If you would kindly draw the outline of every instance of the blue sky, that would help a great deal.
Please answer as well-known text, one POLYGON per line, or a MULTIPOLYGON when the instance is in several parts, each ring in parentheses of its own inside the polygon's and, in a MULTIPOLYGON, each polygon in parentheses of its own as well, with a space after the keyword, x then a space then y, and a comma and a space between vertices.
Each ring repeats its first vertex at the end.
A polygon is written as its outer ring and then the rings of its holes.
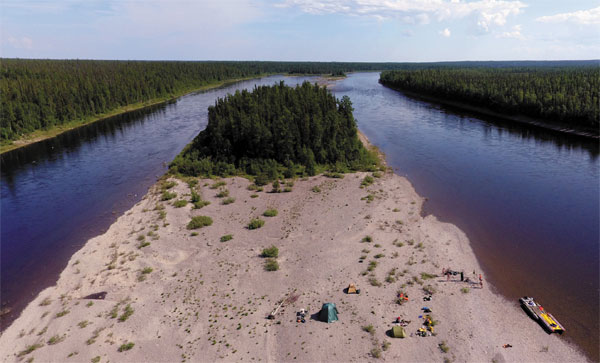
POLYGON ((528 0, 233 0, 0 0, 0 57, 38 58, 213 60, 301 60, 324 61, 391 61, 513 60, 530 59, 600 59, 600 5, 599 1, 528 0))

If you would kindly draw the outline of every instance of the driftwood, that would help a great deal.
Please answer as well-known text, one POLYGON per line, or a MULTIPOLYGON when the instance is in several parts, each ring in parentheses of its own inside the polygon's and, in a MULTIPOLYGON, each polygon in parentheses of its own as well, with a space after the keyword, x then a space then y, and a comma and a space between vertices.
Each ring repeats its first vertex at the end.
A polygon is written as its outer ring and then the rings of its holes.
POLYGON ((269 314, 267 318, 270 319, 274 319, 276 315, 283 306, 285 304, 289 304, 293 303, 297 301, 299 297, 299 295, 295 294, 297 295, 291 295, 286 298, 282 299, 278 306, 269 314))

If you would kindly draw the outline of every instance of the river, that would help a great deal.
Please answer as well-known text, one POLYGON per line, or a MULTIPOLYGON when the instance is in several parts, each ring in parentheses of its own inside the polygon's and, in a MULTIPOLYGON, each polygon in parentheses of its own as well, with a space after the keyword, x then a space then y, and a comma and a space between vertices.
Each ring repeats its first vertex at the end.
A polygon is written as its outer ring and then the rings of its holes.
MULTIPOLYGON (((348 95, 353 103, 360 130, 385 153, 390 166, 410 180, 421 195, 428 198, 423 212, 455 224, 466 232, 484 269, 486 280, 512 301, 523 295, 533 295, 567 327, 566 339, 574 341, 593 359, 598 360, 599 272, 599 142, 490 119, 414 99, 379 85, 377 73, 355 73, 330 87, 337 96, 348 95)), ((1 235, 2 251, 0 271, 2 307, 13 309, 2 317, 3 329, 38 292, 55 282, 72 254, 90 238, 103 233, 118 216, 135 204, 166 169, 168 163, 207 123, 207 109, 216 99, 236 90, 281 81, 292 84, 316 78, 275 76, 233 84, 214 90, 187 95, 172 103, 122 115, 71 131, 58 137, 1 155, 1 235)))

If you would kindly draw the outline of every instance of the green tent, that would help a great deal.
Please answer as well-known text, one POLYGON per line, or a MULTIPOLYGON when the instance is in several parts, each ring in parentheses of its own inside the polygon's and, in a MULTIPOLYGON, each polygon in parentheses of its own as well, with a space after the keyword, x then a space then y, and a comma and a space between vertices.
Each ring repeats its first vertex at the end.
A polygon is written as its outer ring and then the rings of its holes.
POLYGON ((334 303, 327 303, 323 304, 322 308, 319 314, 319 319, 324 322, 330 323, 338 320, 338 311, 334 303))
POLYGON ((403 327, 399 326, 395 326, 392 328, 391 335, 392 337, 397 338, 404 338, 406 337, 406 333, 403 327))

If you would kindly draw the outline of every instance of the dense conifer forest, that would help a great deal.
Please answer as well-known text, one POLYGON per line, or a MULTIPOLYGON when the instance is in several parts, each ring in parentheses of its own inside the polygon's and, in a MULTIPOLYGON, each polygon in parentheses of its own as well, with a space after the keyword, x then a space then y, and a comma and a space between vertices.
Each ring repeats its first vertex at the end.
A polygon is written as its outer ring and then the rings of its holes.
POLYGON ((372 170, 379 166, 377 155, 365 149, 358 138, 356 122, 352 113, 353 109, 350 99, 345 96, 339 101, 325 88, 305 82, 300 86, 290 87, 282 82, 276 85, 256 87, 250 92, 245 90, 218 100, 208 110, 208 125, 175 159, 170 166, 171 172, 189 175, 218 175, 223 176, 244 173, 261 176, 264 181, 276 179, 282 173, 287 177, 305 174, 314 175, 318 169, 325 166, 334 171, 361 170, 372 170))
MULTIPOLYGON (((539 109, 538 104, 542 101, 543 114, 558 118, 571 115, 581 122, 588 122, 590 111, 580 103, 596 105, 596 125, 598 116, 597 107, 597 95, 598 75, 593 80, 593 70, 569 70, 564 76, 561 69, 552 71, 552 67, 598 66, 597 62, 584 61, 516 62, 467 62, 411 63, 301 62, 266 62, 244 61, 237 62, 155 61, 46 60, 16 59, 0 59, 0 142, 4 144, 37 130, 47 130, 59 125, 82 122, 93 117, 117 110, 124 106, 173 97, 208 85, 230 80, 276 73, 299 74, 328 74, 337 76, 353 71, 376 71, 398 69, 423 71, 413 73, 427 75, 437 74, 449 76, 458 67, 472 68, 471 72, 466 72, 472 79, 476 74, 488 75, 479 79, 478 88, 486 90, 496 87, 497 83, 492 83, 488 86, 480 84, 497 79, 504 88, 517 89, 523 80, 521 76, 507 77, 516 70, 504 71, 505 67, 528 67, 536 71, 526 71, 529 88, 523 89, 523 100, 529 100, 526 94, 535 94, 535 103, 523 103, 526 109, 539 109), (550 78, 561 82, 557 88, 549 88, 547 82, 550 78), (587 98, 589 86, 596 85, 595 102, 593 96, 587 98), (545 102, 548 94, 557 105, 551 108, 545 102)), ((514 98, 518 104, 521 95, 517 94, 514 98)), ((411 72, 395 73, 407 75, 411 72)))
POLYGON ((573 128, 598 133, 600 117, 599 102, 600 78, 600 66, 596 62, 578 66, 547 67, 467 68, 441 67, 426 69, 400 70, 382 72, 380 78, 381 83, 392 88, 410 91, 426 95, 464 103, 478 107, 483 107, 507 115, 522 115, 568 125, 573 128))
POLYGON ((166 61, 107 61, 85 60, 40 60, 0 59, 0 140, 4 141, 16 139, 35 130, 46 129, 75 120, 80 120, 116 109, 123 106, 184 93, 214 83, 235 79, 273 73, 308 74, 340 74, 354 70, 392 69, 393 63, 330 63, 308 62, 208 62, 166 61))

